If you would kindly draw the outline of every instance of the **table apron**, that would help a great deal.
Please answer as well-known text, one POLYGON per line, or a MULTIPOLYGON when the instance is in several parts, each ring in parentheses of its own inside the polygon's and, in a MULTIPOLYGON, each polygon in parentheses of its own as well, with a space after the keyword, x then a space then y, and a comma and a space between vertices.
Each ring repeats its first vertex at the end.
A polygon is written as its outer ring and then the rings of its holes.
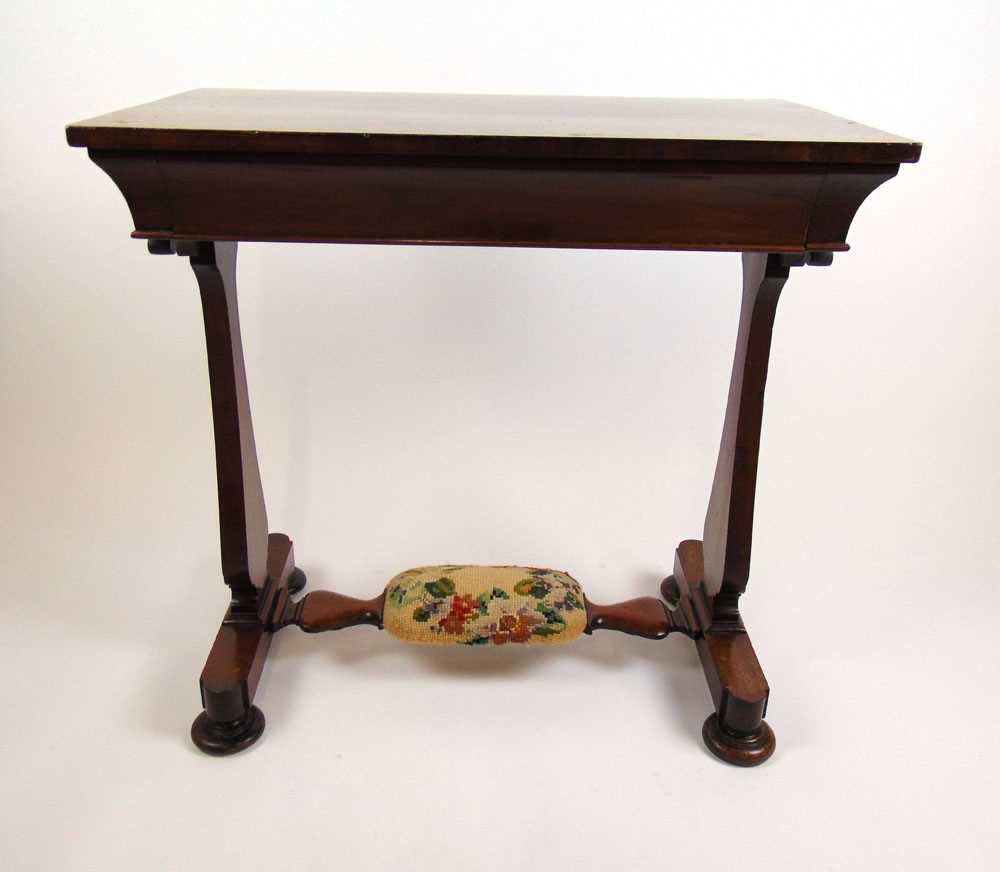
POLYGON ((403 160, 352 158, 313 160, 300 157, 104 151, 90 150, 90 157, 113 178, 127 200, 139 238, 610 248, 789 251, 846 249, 846 233, 857 209, 869 193, 897 172, 898 165, 867 166, 666 162, 496 161, 445 159, 403 160))

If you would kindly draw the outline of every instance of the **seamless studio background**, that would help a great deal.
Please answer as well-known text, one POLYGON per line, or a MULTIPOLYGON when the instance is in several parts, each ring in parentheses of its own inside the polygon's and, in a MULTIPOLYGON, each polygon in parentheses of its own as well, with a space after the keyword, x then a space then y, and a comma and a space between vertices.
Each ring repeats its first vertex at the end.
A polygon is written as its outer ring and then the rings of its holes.
MULTIPOLYGON (((274 868, 603 870, 697 865, 702 869, 994 869, 997 695, 998 307, 995 285, 998 29, 996 5, 807 4, 359 3, 31 3, 7 0, 0 16, 0 373, 3 555, 0 663, 7 712, 0 720, 0 841, 6 870, 274 868), (608 633, 551 651, 415 651, 367 628, 310 638, 291 628, 278 636, 258 698, 269 728, 253 752, 223 761, 200 756, 186 736, 198 706, 196 679, 227 600, 219 573, 209 397, 196 284, 184 260, 148 257, 115 186, 62 135, 67 122, 200 86, 362 90, 787 98, 924 141, 924 158, 871 195, 832 268, 794 271, 779 305, 765 414, 752 577, 743 611, 770 684, 778 753, 758 771, 729 769, 707 755, 698 734, 711 705, 692 645, 680 637, 659 644, 608 633)), ((598 602, 654 593, 679 539, 699 536, 717 450, 739 307, 740 257, 730 254, 249 245, 240 246, 240 302, 256 432, 272 529, 290 533, 312 586, 369 597, 400 569, 439 561, 518 562, 568 569, 598 602)))

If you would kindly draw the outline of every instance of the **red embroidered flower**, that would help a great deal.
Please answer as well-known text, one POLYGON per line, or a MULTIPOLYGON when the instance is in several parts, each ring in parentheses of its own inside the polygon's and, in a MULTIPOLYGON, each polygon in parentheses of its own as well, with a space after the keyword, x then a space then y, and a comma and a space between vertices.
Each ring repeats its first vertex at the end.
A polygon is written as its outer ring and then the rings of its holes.
POLYGON ((472 613, 478 611, 479 606, 476 598, 470 595, 455 595, 452 600, 451 608, 448 614, 439 622, 439 626, 448 634, 461 635, 464 631, 466 621, 472 613))
POLYGON ((508 642, 521 643, 527 642, 532 634, 532 628, 540 622, 540 618, 529 613, 523 613, 516 615, 504 615, 499 618, 499 630, 492 635, 493 644, 502 645, 508 642))

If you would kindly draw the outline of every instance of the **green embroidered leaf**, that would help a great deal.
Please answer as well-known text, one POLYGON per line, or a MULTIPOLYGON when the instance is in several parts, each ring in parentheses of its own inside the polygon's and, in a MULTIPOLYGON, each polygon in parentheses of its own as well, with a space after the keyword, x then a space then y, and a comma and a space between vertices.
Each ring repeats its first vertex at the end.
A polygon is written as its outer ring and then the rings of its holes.
POLYGON ((432 615, 431 611, 423 606, 418 606, 413 613, 413 620, 419 622, 428 622, 432 615))
POLYGON ((491 593, 491 598, 496 599, 510 599, 509 594, 504 590, 500 588, 494 587, 491 593))
POLYGON ((561 633, 565 627, 561 626, 557 626, 550 624, 542 624, 532 629, 532 634, 539 636, 549 636, 561 633))
POLYGON ((541 599, 545 597, 551 588, 549 583, 536 578, 529 578, 521 581, 516 584, 514 588, 515 592, 521 595, 529 595, 537 599, 541 599))
POLYGON ((425 583, 424 587, 432 596, 442 598, 454 594, 455 590, 455 586, 453 581, 445 576, 435 581, 425 583))
POLYGON ((568 591, 565 597, 565 602, 568 609, 582 609, 583 605, 574 592, 568 591))
POLYGON ((389 591, 389 598, 390 602, 394 603, 398 606, 402 606, 404 604, 405 594, 405 590, 401 584, 397 584, 389 591))
POLYGON ((482 637, 477 637, 467 640, 462 643, 463 644, 470 646, 487 644, 491 639, 487 636, 480 636, 482 637))
POLYGON ((490 594, 484 592, 477 597, 478 609, 481 615, 485 615, 488 613, 489 603, 491 599, 490 594))
POLYGON ((544 616, 547 624, 557 624, 561 625, 559 632, 563 626, 564 628, 566 623, 563 617, 552 607, 545 603, 537 603, 536 610, 544 616))

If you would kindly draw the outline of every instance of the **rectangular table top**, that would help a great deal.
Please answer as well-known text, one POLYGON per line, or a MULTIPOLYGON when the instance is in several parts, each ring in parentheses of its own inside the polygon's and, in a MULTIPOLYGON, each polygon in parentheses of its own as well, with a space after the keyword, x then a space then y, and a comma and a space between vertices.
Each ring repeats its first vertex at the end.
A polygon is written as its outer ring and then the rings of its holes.
POLYGON ((896 164, 919 159, 920 143, 798 104, 779 100, 472 95, 209 89, 197 89, 67 126, 68 144, 102 150, 465 157, 535 159, 591 159, 866 164, 896 164))

